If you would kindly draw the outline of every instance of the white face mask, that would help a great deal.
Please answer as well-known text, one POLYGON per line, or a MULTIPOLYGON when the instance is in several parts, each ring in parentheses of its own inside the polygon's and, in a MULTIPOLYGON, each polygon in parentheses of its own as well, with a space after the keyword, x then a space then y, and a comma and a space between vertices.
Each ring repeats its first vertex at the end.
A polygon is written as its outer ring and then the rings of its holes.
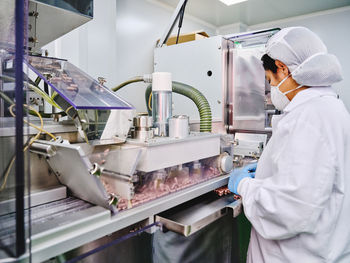
POLYGON ((303 86, 301 85, 300 85, 294 89, 288 91, 283 93, 283 92, 280 91, 279 87, 292 75, 290 74, 284 78, 277 86, 270 86, 271 88, 271 100, 276 109, 280 110, 280 111, 284 110, 286 106, 290 103, 290 101, 286 95, 291 92, 303 86))

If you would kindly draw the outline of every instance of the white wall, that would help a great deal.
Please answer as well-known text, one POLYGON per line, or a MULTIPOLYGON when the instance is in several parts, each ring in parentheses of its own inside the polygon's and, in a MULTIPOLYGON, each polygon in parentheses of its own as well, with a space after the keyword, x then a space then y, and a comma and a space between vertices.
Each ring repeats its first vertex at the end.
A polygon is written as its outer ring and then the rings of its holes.
MULTIPOLYGON (((96 0, 94 3, 94 19, 50 44, 46 47, 49 51, 51 56, 55 56, 67 59, 82 69, 95 78, 99 76, 105 77, 107 80, 106 86, 111 88, 122 82, 134 76, 153 72, 153 50, 155 46, 156 40, 160 38, 169 22, 174 9, 158 4, 149 0, 96 0)), ((144 92, 146 85, 142 83, 136 83, 126 87, 117 93, 134 105, 138 111, 146 111, 144 99, 144 92)), ((215 35, 215 28, 197 19, 185 15, 183 24, 182 33, 190 32, 198 30, 204 30, 210 35, 215 35)))
POLYGON ((343 68, 343 74, 344 80, 341 82, 334 85, 335 88, 350 112, 350 50, 349 46, 350 40, 350 7, 344 7, 346 8, 341 8, 318 13, 271 22, 252 26, 249 27, 249 30, 254 30, 272 27, 278 27, 282 28, 292 26, 306 26, 320 36, 328 48, 329 52, 337 56, 343 68))
MULTIPOLYGON (((94 19, 90 22, 69 33, 47 46, 51 56, 59 57, 68 59, 73 63, 94 77, 102 76, 107 79, 106 85, 111 88, 123 81, 137 75, 153 72, 153 50, 156 41, 162 34, 169 22, 174 9, 150 0, 95 0, 94 5, 94 19)), ((247 30, 254 30, 271 27, 306 26, 319 35, 327 45, 330 53, 335 54, 339 59, 343 67, 344 79, 341 83, 334 85, 350 111, 350 54, 349 50, 350 36, 349 32, 350 18, 350 8, 346 7, 327 11, 250 26, 247 30)), ((210 35, 235 33, 243 30, 243 24, 228 25, 220 28, 215 28, 209 24, 189 16, 185 15, 182 32, 189 32, 203 29, 210 35)), ((140 111, 145 111, 144 94, 145 84, 139 83, 128 86, 117 93, 133 104, 140 111)))
POLYGON ((246 24, 242 23, 233 23, 235 24, 231 24, 219 27, 218 29, 217 27, 217 34, 220 35, 228 35, 237 33, 244 32, 248 31, 248 27, 246 24))

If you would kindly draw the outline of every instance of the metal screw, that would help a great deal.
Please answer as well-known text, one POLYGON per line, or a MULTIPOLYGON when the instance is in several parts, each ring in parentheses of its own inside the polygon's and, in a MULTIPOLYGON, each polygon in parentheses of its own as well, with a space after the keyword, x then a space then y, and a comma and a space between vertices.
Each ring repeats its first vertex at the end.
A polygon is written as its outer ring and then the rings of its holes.
POLYGON ((31 16, 37 18, 39 14, 38 12, 34 11, 30 12, 29 11, 29 16, 31 16))
POLYGON ((29 37, 28 40, 29 42, 34 43, 38 43, 38 39, 35 37, 29 37))

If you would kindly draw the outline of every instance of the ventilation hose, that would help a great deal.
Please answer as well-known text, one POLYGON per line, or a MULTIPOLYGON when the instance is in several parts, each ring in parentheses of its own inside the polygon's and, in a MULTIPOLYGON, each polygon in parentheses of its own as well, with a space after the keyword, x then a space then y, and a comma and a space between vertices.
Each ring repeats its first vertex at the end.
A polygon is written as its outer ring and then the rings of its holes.
MULTIPOLYGON (((191 86, 178 82, 172 82, 172 92, 185 96, 193 101, 196 105, 198 109, 200 117, 200 132, 211 132, 212 128, 212 115, 210 106, 207 100, 203 94, 198 90, 191 86)), ((151 95, 152 89, 152 85, 149 85, 146 90, 145 94, 146 104, 148 105, 149 98, 151 95)), ((147 107, 149 115, 152 112, 147 107)))

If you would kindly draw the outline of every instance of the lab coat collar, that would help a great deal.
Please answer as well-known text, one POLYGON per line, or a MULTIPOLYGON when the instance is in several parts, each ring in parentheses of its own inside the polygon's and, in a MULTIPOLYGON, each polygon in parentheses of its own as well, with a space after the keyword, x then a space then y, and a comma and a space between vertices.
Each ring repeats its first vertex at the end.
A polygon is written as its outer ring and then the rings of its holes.
POLYGON ((285 114, 291 111, 300 105, 305 103, 312 99, 317 97, 328 96, 332 96, 337 97, 337 95, 332 87, 328 86, 326 87, 311 87, 301 91, 297 94, 287 106, 284 110, 285 114))

